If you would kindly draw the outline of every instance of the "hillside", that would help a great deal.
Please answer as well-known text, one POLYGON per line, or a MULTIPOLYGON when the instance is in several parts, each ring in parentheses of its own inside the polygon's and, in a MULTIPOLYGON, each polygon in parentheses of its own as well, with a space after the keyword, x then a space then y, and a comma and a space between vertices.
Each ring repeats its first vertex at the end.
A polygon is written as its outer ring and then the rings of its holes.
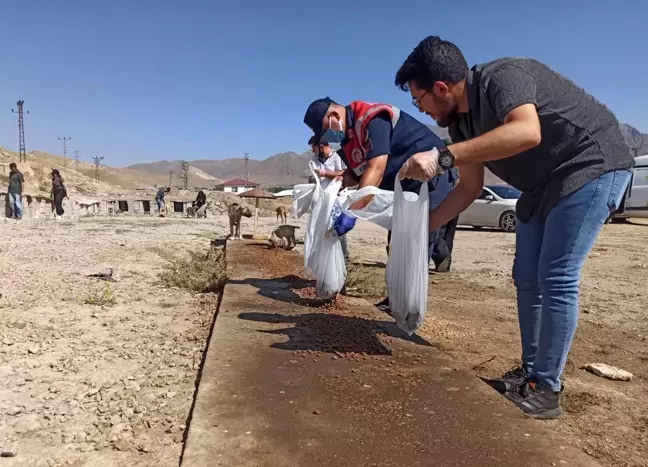
POLYGON ((621 124, 620 128, 632 153, 635 157, 637 156, 648 155, 648 134, 641 133, 640 131, 633 127, 629 125, 625 124, 621 124))
MULTIPOLYGON (((138 170, 131 168, 117 168, 103 165, 99 170, 99 179, 104 183, 131 190, 143 187, 150 187, 169 184, 169 171, 156 171, 138 170)), ((221 181, 195 167, 190 166, 189 187, 212 187, 221 181)), ((46 167, 55 167, 62 171, 64 163, 61 156, 55 155, 40 151, 33 151, 28 156, 43 163, 46 167)), ((73 159, 68 158, 66 163, 67 169, 75 171, 92 180, 96 172, 95 166, 89 163, 81 161, 77 164, 73 159)), ((182 184, 175 175, 172 182, 174 186, 182 184)), ((176 173, 180 172, 179 162, 176 173)))

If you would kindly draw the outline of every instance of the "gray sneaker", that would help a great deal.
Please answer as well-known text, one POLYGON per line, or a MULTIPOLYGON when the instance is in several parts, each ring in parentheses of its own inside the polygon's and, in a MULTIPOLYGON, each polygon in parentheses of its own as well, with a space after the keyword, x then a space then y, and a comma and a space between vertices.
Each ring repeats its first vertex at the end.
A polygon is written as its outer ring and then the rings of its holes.
MULTIPOLYGON (((563 414, 560 404, 560 392, 556 392, 533 381, 529 381, 520 388, 519 392, 506 392, 505 397, 517 405, 528 417, 538 419, 555 419, 560 418, 563 414)), ((565 388, 561 386, 561 392, 565 388)))
POLYGON ((521 366, 515 366, 502 375, 500 378, 490 379, 486 383, 501 394, 505 394, 509 392, 518 392, 521 387, 527 382, 529 376, 526 370, 521 366))

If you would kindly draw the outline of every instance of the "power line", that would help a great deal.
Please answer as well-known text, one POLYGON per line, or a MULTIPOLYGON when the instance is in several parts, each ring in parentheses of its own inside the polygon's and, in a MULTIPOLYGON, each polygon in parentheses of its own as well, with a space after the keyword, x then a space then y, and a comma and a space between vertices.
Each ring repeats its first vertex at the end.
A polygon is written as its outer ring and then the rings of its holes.
POLYGON ((188 188, 189 174, 189 163, 186 161, 181 161, 181 171, 179 175, 179 178, 183 180, 183 185, 185 190, 189 189, 188 188))
POLYGON ((96 157, 92 157, 95 167, 95 181, 99 183, 99 170, 101 166, 101 161, 105 158, 102 156, 94 156, 96 157))
MULTIPOLYGON (((26 162, 25 136, 24 135, 23 109, 24 102, 22 99, 17 102, 18 111, 12 109, 12 112, 18 114, 19 140, 19 162, 26 162)), ((31 112, 27 111, 26 113, 28 114, 31 112)))
POLYGON ((249 183, 249 163, 250 157, 249 153, 244 153, 245 174, 246 188, 247 190, 249 183))
POLYGON ((66 142, 69 140, 71 140, 71 137, 59 137, 58 139, 63 141, 64 162, 64 173, 66 173, 67 159, 67 147, 66 142))

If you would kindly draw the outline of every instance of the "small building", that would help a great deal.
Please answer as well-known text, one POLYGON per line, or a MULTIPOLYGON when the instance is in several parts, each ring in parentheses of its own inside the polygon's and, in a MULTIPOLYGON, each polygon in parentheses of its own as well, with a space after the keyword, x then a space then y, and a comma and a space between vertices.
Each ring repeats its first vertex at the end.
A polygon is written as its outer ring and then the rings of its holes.
POLYGON ((290 197, 294 196, 293 195, 294 190, 291 188, 292 189, 288 189, 280 191, 276 193, 274 193, 274 196, 277 198, 290 197))
POLYGON ((214 189, 216 191, 235 193, 239 194, 259 187, 260 184, 251 181, 247 181, 239 178, 227 181, 215 186, 214 189))

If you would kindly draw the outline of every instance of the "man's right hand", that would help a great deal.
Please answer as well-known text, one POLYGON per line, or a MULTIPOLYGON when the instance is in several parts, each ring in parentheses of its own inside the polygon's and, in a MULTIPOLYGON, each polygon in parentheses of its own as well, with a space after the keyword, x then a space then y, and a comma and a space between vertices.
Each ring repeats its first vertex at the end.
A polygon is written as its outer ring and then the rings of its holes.
POLYGON ((423 152, 415 154, 408 159, 403 165, 398 174, 399 179, 413 179, 422 182, 426 182, 435 176, 443 172, 439 164, 439 151, 435 148, 430 151, 423 152))
POLYGON ((340 237, 344 235, 354 228, 356 221, 356 219, 345 214, 341 213, 335 221, 334 225, 334 229, 338 237, 340 237))

